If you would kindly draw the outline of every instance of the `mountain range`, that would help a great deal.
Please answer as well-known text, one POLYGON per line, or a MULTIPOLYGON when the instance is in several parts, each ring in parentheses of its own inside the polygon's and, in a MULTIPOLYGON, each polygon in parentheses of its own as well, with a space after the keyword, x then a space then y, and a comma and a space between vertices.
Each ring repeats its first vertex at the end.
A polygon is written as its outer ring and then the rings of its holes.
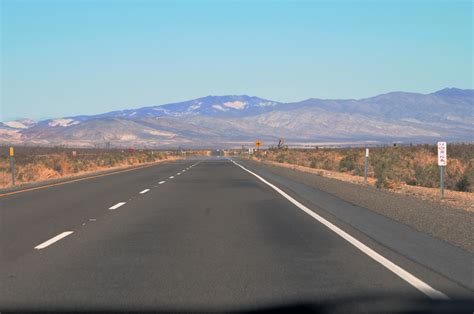
POLYGON ((393 92, 368 98, 334 100, 313 98, 298 102, 286 103, 244 95, 212 96, 176 103, 115 111, 89 116, 83 115, 36 121, 25 119, 0 123, 0 144, 92 146, 107 145, 114 147, 239 147, 244 144, 249 144, 258 139, 263 141, 265 145, 273 145, 282 137, 291 145, 311 145, 315 143, 370 142, 375 143, 400 142, 432 142, 438 140, 473 142, 474 126, 474 89, 447 88, 430 94, 393 92))

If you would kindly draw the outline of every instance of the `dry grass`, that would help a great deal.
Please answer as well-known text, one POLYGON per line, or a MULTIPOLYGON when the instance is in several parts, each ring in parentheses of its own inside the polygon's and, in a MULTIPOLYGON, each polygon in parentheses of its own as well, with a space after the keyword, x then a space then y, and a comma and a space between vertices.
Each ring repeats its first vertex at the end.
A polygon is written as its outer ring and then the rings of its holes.
MULTIPOLYGON (((378 187, 393 189, 406 185, 434 188, 439 187, 440 181, 439 168, 437 164, 437 148, 433 145, 422 145, 418 146, 370 148, 368 176, 373 179, 378 187)), ((364 148, 345 148, 347 149, 289 150, 268 150, 256 152, 255 157, 264 160, 302 166, 310 168, 346 173, 355 176, 363 176, 364 170, 364 148)), ((474 144, 448 145, 448 164, 446 168, 445 185, 446 189, 455 191, 474 192, 474 144)))
MULTIPOLYGON (((180 158, 175 152, 165 152, 146 150, 90 149, 75 149, 53 148, 31 147, 20 147, 15 150, 15 180, 17 185, 68 177, 78 176, 99 171, 115 169, 144 164, 154 163, 166 160, 170 160, 180 158), (73 157, 73 151, 77 154, 73 157)), ((6 147, 2 147, 0 158, 0 170, 2 175, 0 183, 0 188, 6 188, 11 187, 11 175, 9 163, 9 158, 6 154, 8 151, 6 147)))

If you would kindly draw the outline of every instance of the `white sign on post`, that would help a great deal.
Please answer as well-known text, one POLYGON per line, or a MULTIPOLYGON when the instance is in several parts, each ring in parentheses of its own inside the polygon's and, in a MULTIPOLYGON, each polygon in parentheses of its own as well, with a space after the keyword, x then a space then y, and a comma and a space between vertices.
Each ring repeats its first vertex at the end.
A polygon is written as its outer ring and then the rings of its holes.
POLYGON ((369 148, 366 148, 365 155, 365 157, 369 157, 369 148))
POLYGON ((439 142, 437 143, 438 147, 438 165, 441 166, 446 166, 447 164, 447 146, 446 142, 439 142))

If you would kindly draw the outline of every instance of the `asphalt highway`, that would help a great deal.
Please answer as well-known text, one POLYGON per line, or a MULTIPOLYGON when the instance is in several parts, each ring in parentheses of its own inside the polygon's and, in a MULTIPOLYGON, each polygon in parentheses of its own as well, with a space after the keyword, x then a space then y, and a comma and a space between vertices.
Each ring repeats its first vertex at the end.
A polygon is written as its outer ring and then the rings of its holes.
MULTIPOLYGON (((0 245, 0 310, 75 310, 234 311, 278 309, 353 312, 403 311, 419 308, 431 311, 435 305, 441 312, 468 308, 472 292, 468 285, 457 279, 458 275, 472 281, 472 255, 459 255, 458 264, 471 263, 466 272, 441 273, 422 260, 405 255, 395 248, 401 243, 388 244, 346 223, 337 217, 313 206, 310 200, 247 165, 244 160, 221 158, 201 158, 184 160, 0 197, 1 212, 0 245)), ((431 256, 433 250, 448 250, 433 239, 427 241, 426 255, 431 256)), ((384 221, 384 229, 401 230, 396 223, 384 221)), ((424 247, 419 247, 415 253, 423 255, 424 247)), ((408 232, 403 241, 410 241, 408 232)))

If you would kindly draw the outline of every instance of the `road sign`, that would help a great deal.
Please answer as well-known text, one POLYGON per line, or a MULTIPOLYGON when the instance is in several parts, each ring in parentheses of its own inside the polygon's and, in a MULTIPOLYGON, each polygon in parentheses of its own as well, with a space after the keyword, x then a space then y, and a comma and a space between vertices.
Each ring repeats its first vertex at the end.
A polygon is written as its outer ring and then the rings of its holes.
POLYGON ((444 197, 444 169, 447 164, 447 146, 446 142, 439 142, 437 143, 438 147, 438 164, 440 167, 440 196, 442 200, 444 197))
POLYGON ((257 140, 255 143, 255 145, 257 148, 261 146, 263 143, 261 141, 257 140))
POLYGON ((12 147, 10 147, 9 152, 10 152, 10 156, 13 157, 14 155, 14 148, 12 147))
POLYGON ((438 165, 441 166, 446 166, 447 164, 447 146, 446 142, 439 142, 437 143, 438 147, 438 165))

